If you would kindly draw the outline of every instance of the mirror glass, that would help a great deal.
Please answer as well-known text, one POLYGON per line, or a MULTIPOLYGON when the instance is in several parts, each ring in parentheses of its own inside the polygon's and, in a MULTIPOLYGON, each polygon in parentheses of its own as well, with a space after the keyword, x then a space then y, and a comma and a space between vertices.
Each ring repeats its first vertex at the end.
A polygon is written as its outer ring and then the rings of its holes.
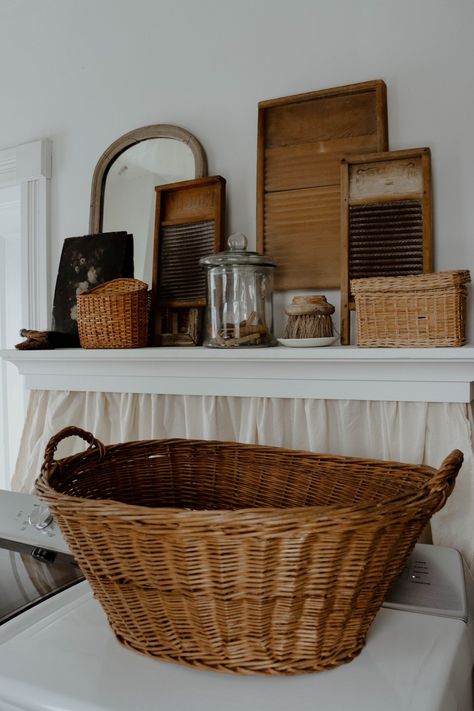
POLYGON ((155 197, 155 186, 196 178, 195 157, 190 147, 182 141, 171 138, 152 138, 136 143, 120 154, 111 165, 106 176, 104 195, 104 207, 102 228, 104 232, 125 230, 134 235, 134 248, 135 278, 143 280, 151 287, 154 233, 155 197))

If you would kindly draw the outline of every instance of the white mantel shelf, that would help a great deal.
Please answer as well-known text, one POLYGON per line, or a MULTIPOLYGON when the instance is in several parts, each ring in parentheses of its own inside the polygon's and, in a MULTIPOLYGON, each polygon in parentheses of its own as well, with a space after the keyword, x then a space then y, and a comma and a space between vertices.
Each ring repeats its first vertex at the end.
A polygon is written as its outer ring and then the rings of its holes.
POLYGON ((470 402, 474 396, 474 345, 458 348, 402 349, 373 349, 338 346, 296 349, 281 346, 272 348, 228 350, 197 348, 149 348, 130 350, 98 350, 64 349, 45 351, 0 351, 0 357, 15 364, 25 379, 28 389, 200 395, 260 396, 265 397, 442 402, 470 402))

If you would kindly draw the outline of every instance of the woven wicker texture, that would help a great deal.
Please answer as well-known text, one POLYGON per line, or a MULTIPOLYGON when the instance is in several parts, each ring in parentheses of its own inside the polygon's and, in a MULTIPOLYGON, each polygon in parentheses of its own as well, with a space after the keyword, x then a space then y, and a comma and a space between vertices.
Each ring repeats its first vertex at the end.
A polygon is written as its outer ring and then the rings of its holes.
POLYGON ((126 278, 119 278, 100 285, 89 291, 79 295, 77 299, 77 311, 79 338, 82 348, 132 348, 143 347, 147 345, 148 329, 147 284, 139 280, 126 278))
POLYGON ((54 436, 46 448, 44 468, 36 484, 38 493, 48 504, 121 643, 147 655, 203 668, 242 673, 288 674, 323 670, 351 660, 364 647, 367 631, 389 588, 433 512, 441 508, 451 491, 463 457, 459 451, 452 452, 438 471, 428 467, 325 455, 267 447, 215 441, 157 440, 104 446, 90 434, 71 426, 54 436), (53 456, 60 440, 77 434, 92 445, 85 453, 56 461, 53 456))
POLYGON ((469 271, 451 271, 407 276, 358 279, 351 280, 351 291, 354 295, 357 320, 357 345, 365 347, 428 347, 461 346, 466 343, 466 319, 467 285, 470 281, 469 271))

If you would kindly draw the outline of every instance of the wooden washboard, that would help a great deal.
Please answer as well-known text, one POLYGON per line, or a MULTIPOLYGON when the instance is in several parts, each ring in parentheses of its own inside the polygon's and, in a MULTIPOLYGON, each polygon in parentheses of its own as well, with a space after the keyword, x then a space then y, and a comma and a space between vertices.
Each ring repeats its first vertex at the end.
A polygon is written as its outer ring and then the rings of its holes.
POLYGON ((259 252, 269 254, 277 263, 274 286, 278 290, 340 288, 340 159, 347 154, 388 150, 386 87, 383 81, 378 80, 260 102, 258 106, 257 188, 257 247, 259 252))
POLYGON ((350 342, 350 311, 355 309, 354 300, 350 292, 350 279, 357 278, 409 275, 432 271, 431 157, 429 147, 405 150, 345 157, 341 163, 341 227, 342 231, 341 260, 341 343, 347 346, 350 342))
MULTIPOLYGON (((207 299, 206 273, 199 264, 200 258, 221 250, 223 239, 225 204, 225 179, 220 176, 212 176, 156 187, 155 233, 154 244, 151 320, 152 324, 152 342, 156 345, 162 344, 162 315, 166 313, 166 322, 170 320, 173 309, 187 309, 195 321, 195 309, 204 309, 207 299)), ((176 333, 175 345, 184 345, 176 333)), ((183 313, 171 319, 177 322, 182 319, 183 313)), ((166 342, 170 345, 174 340, 167 337, 166 342)))

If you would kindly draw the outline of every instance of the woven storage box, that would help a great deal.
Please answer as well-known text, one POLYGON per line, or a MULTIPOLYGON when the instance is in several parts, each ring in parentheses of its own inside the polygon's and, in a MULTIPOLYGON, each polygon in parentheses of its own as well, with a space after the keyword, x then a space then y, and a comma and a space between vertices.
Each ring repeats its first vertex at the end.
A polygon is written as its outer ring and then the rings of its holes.
POLYGON ((82 348, 132 348, 143 347, 147 345, 148 332, 147 284, 139 280, 128 278, 118 278, 104 283, 87 292, 80 294, 77 298, 77 314, 80 343, 82 348))
POLYGON ((470 281, 469 271, 450 271, 407 276, 357 279, 351 280, 351 291, 354 295, 357 320, 357 345, 365 347, 426 347, 461 346, 466 343, 465 327, 466 317, 467 285, 470 281))
POLYGON ((90 434, 71 426, 53 437, 46 448, 44 467, 36 485, 38 493, 49 505, 121 644, 153 657, 221 671, 280 674, 319 671, 351 660, 363 648, 368 628, 394 580, 431 515, 444 505, 462 461, 462 453, 453 451, 437 471, 429 467, 342 457, 226 442, 182 440, 143 441, 104 446, 90 434), (92 445, 85 453, 54 461, 54 454, 60 440, 75 433, 92 445))

